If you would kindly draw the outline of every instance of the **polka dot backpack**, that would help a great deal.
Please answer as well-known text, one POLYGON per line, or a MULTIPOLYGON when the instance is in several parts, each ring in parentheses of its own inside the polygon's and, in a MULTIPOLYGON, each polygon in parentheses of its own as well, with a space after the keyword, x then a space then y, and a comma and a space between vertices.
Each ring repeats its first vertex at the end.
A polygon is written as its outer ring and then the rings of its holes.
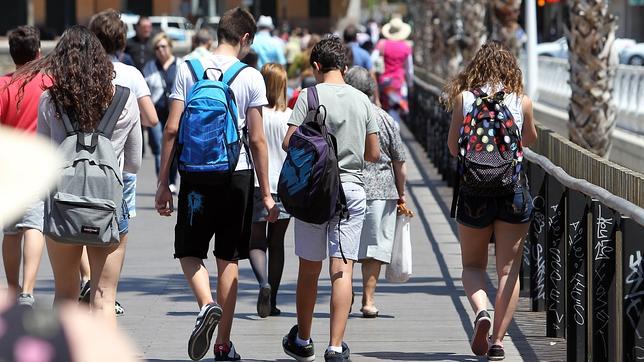
POLYGON ((479 88, 471 91, 476 96, 472 109, 465 117, 459 133, 459 153, 457 157, 457 166, 458 176, 456 181, 455 194, 452 210, 455 208, 458 193, 482 196, 500 196, 513 194, 516 190, 525 180, 522 167, 523 152, 520 132, 512 114, 504 102, 506 93, 502 91, 489 96, 479 88))

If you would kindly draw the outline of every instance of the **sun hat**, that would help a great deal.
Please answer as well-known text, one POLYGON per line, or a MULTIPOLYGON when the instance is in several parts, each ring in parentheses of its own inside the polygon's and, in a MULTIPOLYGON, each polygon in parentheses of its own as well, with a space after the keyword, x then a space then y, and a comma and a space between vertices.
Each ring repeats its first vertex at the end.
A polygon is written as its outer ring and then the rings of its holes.
POLYGON ((400 15, 394 15, 392 19, 388 23, 384 25, 382 29, 382 33, 384 37, 390 40, 405 40, 410 36, 411 32, 411 26, 403 21, 400 15))
POLYGON ((273 31, 274 27, 273 21, 271 16, 267 16, 261 15, 258 20, 256 24, 258 28, 267 28, 273 31))
POLYGON ((45 196, 49 189, 55 182, 61 166, 62 161, 56 149, 51 142, 41 137, 14 130, 8 127, 0 126, 0 201, 0 226, 5 226, 17 218, 32 204, 45 196))

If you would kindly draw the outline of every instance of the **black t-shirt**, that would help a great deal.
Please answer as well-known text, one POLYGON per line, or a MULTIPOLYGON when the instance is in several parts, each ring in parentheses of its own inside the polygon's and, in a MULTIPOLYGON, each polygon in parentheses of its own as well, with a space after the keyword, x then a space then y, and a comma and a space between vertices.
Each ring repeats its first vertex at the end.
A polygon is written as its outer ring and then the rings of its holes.
POLYGON ((135 67, 141 71, 142 71, 145 64, 150 60, 154 58, 153 50, 148 40, 142 40, 137 35, 132 38, 127 40, 125 52, 131 56, 135 67))

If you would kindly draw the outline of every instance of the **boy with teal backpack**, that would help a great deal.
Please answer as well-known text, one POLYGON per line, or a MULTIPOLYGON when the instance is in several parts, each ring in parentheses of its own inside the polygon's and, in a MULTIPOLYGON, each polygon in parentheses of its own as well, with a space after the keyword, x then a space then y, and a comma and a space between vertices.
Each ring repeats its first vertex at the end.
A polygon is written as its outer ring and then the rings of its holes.
POLYGON ((171 162, 177 156, 182 179, 178 199, 178 212, 175 230, 174 257, 179 259, 185 276, 194 294, 200 309, 195 326, 188 340, 188 356, 194 360, 200 360, 208 352, 215 327, 219 326, 214 351, 216 361, 240 360, 230 339, 237 294, 238 260, 248 258, 253 207, 254 169, 257 175, 265 207, 268 211, 267 221, 274 222, 279 213, 271 196, 268 181, 268 159, 261 110, 268 103, 263 78, 258 71, 238 61, 249 52, 256 29, 256 24, 251 14, 238 7, 225 12, 220 21, 218 31, 219 45, 210 56, 199 60, 186 62, 180 66, 170 100, 170 112, 163 136, 161 166, 155 204, 160 215, 170 216, 173 211, 173 202, 167 179, 171 162), (218 270, 217 287, 217 302, 213 300, 208 273, 203 262, 207 257, 210 239, 215 235, 214 254, 218 270))

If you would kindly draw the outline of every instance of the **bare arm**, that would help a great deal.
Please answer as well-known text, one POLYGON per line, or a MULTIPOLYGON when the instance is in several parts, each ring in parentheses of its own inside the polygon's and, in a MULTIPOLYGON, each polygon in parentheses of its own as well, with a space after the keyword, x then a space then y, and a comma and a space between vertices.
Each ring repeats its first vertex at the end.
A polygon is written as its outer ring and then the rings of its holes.
POLYGON ((184 108, 183 100, 171 99, 168 119, 165 127, 163 133, 161 156, 161 162, 158 180, 158 186, 155 203, 157 211, 163 216, 170 216, 173 210, 173 199, 168 185, 170 168, 174 155, 175 151, 174 147, 180 122, 180 118, 184 108))
POLYGON ((529 147, 535 143, 537 139, 537 133, 533 118, 533 109, 532 102, 528 96, 523 96, 522 102, 523 120, 524 120, 521 133, 522 141, 523 146, 529 147))
POLYGON ((377 162, 380 158, 380 152, 379 135, 376 133, 372 133, 367 135, 365 142, 365 147, 364 160, 371 162, 377 162))
POLYGON ((282 144, 282 147, 284 151, 288 151, 288 145, 291 137, 298 127, 290 124, 286 134, 282 144))
POLYGON ((392 163, 394 172, 396 188, 399 196, 398 204, 402 204, 406 203, 405 191, 405 187, 407 172, 405 161, 393 161, 392 163))
POLYGON ((145 127, 154 127, 159 122, 157 114, 150 96, 144 96, 137 100, 141 116, 141 125, 145 127))
POLYGON ((458 146, 459 130, 464 120, 463 113, 462 98, 463 100, 462 94, 456 97, 453 103, 452 118, 449 130, 447 144, 449 151, 452 156, 456 156, 458 153, 458 146))
POLYGON ((252 107, 247 110, 246 115, 246 120, 249 133, 249 142, 255 169, 264 205, 269 214, 265 219, 269 222, 273 222, 277 219, 279 211, 275 206, 274 200, 271 195, 268 174, 268 149, 263 126, 262 107, 252 107))

